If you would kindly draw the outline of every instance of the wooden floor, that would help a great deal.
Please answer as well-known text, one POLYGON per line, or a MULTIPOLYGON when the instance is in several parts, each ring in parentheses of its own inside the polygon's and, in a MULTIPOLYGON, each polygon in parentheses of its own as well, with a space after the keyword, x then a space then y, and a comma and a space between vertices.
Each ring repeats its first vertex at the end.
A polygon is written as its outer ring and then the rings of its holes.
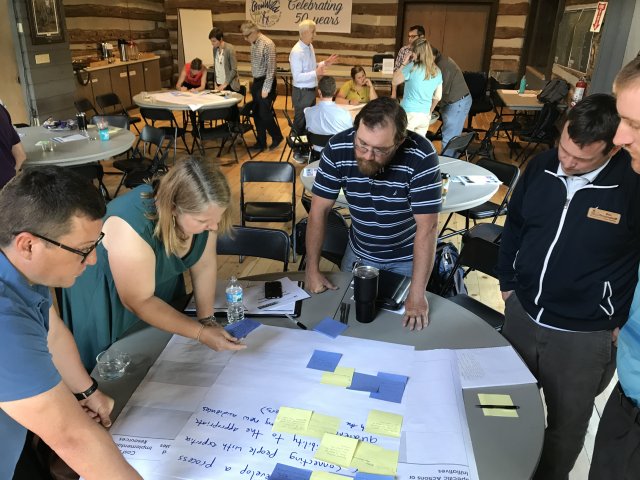
MULTIPOLYGON (((228 278, 233 275, 240 277, 270 272, 282 271, 282 263, 265 259, 245 258, 242 263, 238 263, 238 257, 230 256, 220 256, 218 260, 219 278, 228 278)), ((599 419, 610 392, 617 380, 617 375, 607 390, 596 399, 594 411, 582 452, 570 477, 571 480, 582 480, 587 478, 595 436, 599 419)), ((236 203, 234 210, 234 223, 239 224, 239 189, 240 165, 249 158, 243 146, 238 143, 237 148, 240 164, 235 163, 233 153, 223 153, 221 158, 216 158, 217 148, 208 149, 205 158, 220 165, 228 180, 236 203)), ((469 294, 484 303, 499 311, 504 311, 504 304, 501 298, 497 280, 482 273, 470 272, 465 281, 469 294)), ((248 192, 248 198, 258 198, 276 201, 280 199, 288 200, 289 193, 272 184, 260 184, 248 192)), ((505 141, 494 142, 496 159, 505 162, 510 162, 509 151, 505 141)), ((284 98, 280 95, 275 104, 282 133, 286 135, 289 129, 282 113, 284 106, 284 98)), ((266 151, 254 158, 262 161, 279 161, 283 146, 272 152, 266 151)), ((487 128, 494 113, 477 115, 474 120, 474 127, 479 128, 487 128)), ((105 175, 105 181, 110 192, 114 192, 120 177, 116 175, 105 175)), ((451 223, 453 228, 461 228, 465 225, 461 216, 454 215, 451 223)), ((291 225, 277 224, 254 225, 291 231, 291 225)), ((296 207, 297 221, 307 216, 306 212, 299 202, 296 207)), ((321 267, 326 271, 337 270, 336 266, 322 259, 321 267)), ((296 185, 296 196, 299 200, 303 191, 302 183, 298 181, 296 185)), ((501 187, 494 200, 500 202, 504 193, 504 187, 501 187)), ((108 161, 104 163, 106 172, 116 172, 108 161)), ((249 132, 245 137, 250 145, 256 142, 249 132)), ((289 271, 297 271, 297 263, 290 262, 289 271)), ((186 155, 185 151, 178 150, 177 161, 186 155)), ((303 167, 291 160, 298 174, 303 167)), ((449 239, 459 247, 460 236, 449 239)), ((434 142, 436 149, 440 151, 440 142, 434 142)), ((129 113, 136 116, 138 111, 134 110, 129 113)), ((440 221, 441 225, 446 218, 444 214, 440 221)), ((191 145, 191 140, 188 136, 188 144, 191 145)), ((291 102, 287 103, 291 110, 291 102)))

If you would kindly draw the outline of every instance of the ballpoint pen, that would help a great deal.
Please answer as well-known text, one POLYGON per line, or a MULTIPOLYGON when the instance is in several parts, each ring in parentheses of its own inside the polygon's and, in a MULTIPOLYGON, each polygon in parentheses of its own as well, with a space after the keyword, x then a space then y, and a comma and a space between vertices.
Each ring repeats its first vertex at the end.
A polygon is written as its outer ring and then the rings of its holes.
POLYGON ((497 409, 516 410, 520 408, 520 407, 516 405, 497 405, 489 404, 485 405, 481 404, 476 404, 475 406, 479 408, 488 409, 497 409))
POLYGON ((308 329, 305 325, 295 319, 289 315, 288 314, 284 314, 286 318, 287 318, 301 329, 306 330, 308 329))

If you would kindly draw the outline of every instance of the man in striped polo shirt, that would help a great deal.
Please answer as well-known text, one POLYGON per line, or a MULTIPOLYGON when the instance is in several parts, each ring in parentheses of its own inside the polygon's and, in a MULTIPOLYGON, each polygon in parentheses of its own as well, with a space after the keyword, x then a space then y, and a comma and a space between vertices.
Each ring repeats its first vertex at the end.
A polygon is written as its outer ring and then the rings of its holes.
POLYGON ((335 135, 323 151, 313 190, 313 200, 308 222, 306 242, 307 259, 306 284, 311 292, 317 293, 336 288, 319 270, 320 254, 325 232, 328 214, 342 189, 349 205, 352 222, 348 247, 343 258, 342 271, 351 271, 354 260, 360 258, 364 264, 412 277, 411 288, 405 304, 404 326, 420 330, 428 324, 428 305, 425 295, 426 285, 433 266, 437 229, 438 213, 441 208, 441 180, 437 154, 431 143, 423 137, 407 130, 407 115, 395 99, 382 97, 368 103, 356 117, 353 128, 335 135))

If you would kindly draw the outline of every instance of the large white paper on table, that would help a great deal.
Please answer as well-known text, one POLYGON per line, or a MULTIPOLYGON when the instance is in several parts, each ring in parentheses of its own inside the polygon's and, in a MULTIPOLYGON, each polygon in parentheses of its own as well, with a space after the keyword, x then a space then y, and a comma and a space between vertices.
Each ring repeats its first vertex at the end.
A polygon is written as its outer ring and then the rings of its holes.
POLYGON ((114 434, 114 438, 131 464, 143 470, 145 479, 184 478, 259 479, 268 477, 277 462, 311 470, 324 470, 353 477, 355 471, 313 459, 320 439, 270 431, 278 410, 282 406, 307 409, 342 419, 338 434, 360 439, 401 453, 396 479, 425 478, 440 471, 462 471, 455 478, 464 480, 477 478, 454 354, 450 351, 415 352, 412 347, 341 336, 333 340, 315 332, 261 326, 245 339, 249 348, 232 354, 213 354, 205 347, 180 338, 174 337, 129 402, 113 428, 127 433, 114 434), (315 349, 341 353, 340 366, 355 368, 356 372, 376 375, 379 371, 409 376, 402 403, 394 403, 370 398, 368 393, 319 383, 322 371, 305 368, 315 349), (373 409, 404 415, 403 430, 401 439, 367 433, 364 429, 368 414, 373 409), (209 369, 216 371, 214 382, 173 439, 163 438, 175 431, 175 427, 201 394, 209 369), (162 426, 158 410, 174 411, 168 426, 162 426), (182 381, 176 366, 183 354, 187 380, 182 381), (198 358, 198 350, 202 352, 200 374, 193 372, 191 366, 198 358), (156 438, 137 436, 131 427, 154 433, 156 438), (183 382, 184 398, 179 396, 175 388, 183 382), (163 371, 168 368, 177 373, 169 376, 163 371), (149 413, 147 425, 143 422, 145 410, 149 413), (168 396, 159 394, 166 384, 168 396), (128 418, 132 409, 137 423, 128 418))
POLYGON ((461 380, 462 388, 476 388, 536 383, 537 381, 512 346, 455 350, 461 380))
POLYGON ((219 103, 223 101, 224 97, 218 94, 207 92, 194 92, 169 91, 150 94, 153 99, 164 102, 165 102, 188 106, 193 112, 203 106, 219 103))

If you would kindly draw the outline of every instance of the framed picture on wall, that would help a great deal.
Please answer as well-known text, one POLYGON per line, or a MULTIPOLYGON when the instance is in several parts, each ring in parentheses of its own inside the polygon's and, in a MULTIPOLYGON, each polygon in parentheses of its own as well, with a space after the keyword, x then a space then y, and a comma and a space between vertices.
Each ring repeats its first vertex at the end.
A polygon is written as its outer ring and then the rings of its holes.
POLYGON ((64 31, 62 23, 61 9, 60 0, 26 0, 31 33, 32 43, 36 45, 41 44, 55 43, 64 42, 64 31))

